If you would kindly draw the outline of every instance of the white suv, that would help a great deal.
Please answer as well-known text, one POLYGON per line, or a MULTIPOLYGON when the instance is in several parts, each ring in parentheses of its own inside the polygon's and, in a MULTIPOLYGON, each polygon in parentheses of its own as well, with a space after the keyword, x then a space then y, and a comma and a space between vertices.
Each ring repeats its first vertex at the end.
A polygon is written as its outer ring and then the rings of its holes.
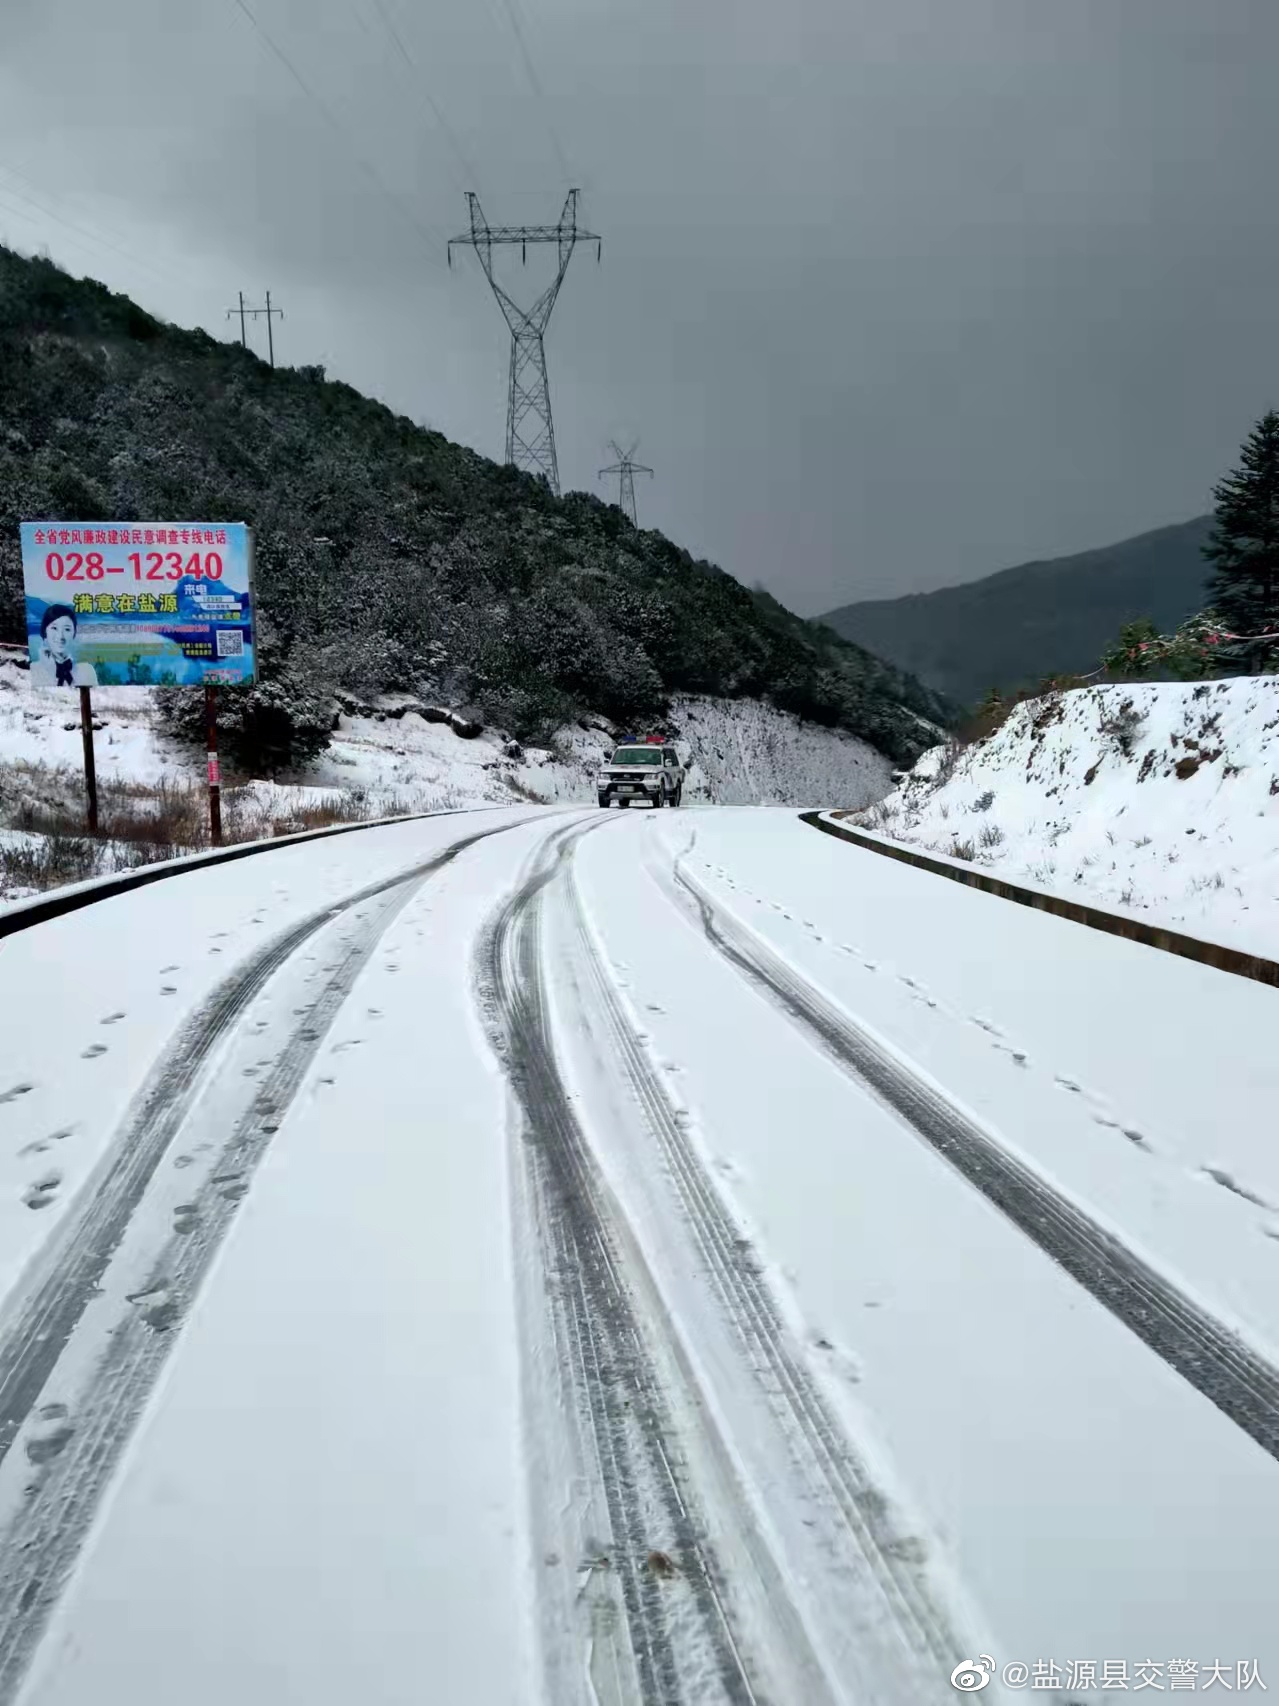
POLYGON ((620 807, 628 807, 632 800, 645 801, 655 807, 681 805, 685 770, 674 746, 651 737, 645 741, 626 742, 618 746, 600 772, 597 783, 598 802, 601 807, 608 808, 615 798, 620 807))

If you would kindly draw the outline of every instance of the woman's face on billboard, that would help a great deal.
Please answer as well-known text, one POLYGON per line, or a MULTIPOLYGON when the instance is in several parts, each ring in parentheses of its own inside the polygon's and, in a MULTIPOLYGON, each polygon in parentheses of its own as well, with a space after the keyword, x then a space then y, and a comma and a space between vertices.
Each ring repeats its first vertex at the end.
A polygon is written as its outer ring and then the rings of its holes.
POLYGON ((75 632, 75 625, 71 618, 61 615, 49 624, 45 637, 46 648, 55 659, 61 660, 67 657, 75 632))

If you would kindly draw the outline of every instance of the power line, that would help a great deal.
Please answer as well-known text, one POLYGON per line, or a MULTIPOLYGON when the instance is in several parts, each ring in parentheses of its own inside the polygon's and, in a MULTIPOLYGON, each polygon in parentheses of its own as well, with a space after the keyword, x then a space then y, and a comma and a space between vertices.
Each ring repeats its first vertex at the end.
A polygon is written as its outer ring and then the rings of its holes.
MULTIPOLYGON (((1 188, 9 195, 16 196, 42 214, 81 236, 93 248, 106 249, 144 270, 164 284, 187 283, 177 273, 162 270, 136 253, 115 243, 90 225, 81 225, 11 184, 2 184, 1 188)), ((9 177, 22 177, 5 166, 0 172, 9 177)), ((24 217, 30 217, 20 208, 9 207, 9 211, 24 217)))
POLYGON ((421 79, 421 70, 394 24, 382 0, 372 0, 385 29, 405 64, 414 72, 419 91, 467 178, 470 183, 478 183, 479 179, 458 141, 456 135, 441 109, 421 79))
POLYGON ((500 0, 503 11, 515 38, 530 86, 543 111, 543 119, 561 170, 566 180, 571 181, 574 174, 569 164, 554 125, 547 111, 548 104, 543 86, 533 61, 513 0, 500 0))
POLYGON ((234 4, 248 21, 268 49, 283 66, 306 97, 314 103, 329 124, 351 149, 355 162, 385 198, 428 247, 434 248, 434 241, 371 164, 355 149, 349 132, 318 93, 312 89, 289 57, 263 27, 245 0, 232 0, 234 4))

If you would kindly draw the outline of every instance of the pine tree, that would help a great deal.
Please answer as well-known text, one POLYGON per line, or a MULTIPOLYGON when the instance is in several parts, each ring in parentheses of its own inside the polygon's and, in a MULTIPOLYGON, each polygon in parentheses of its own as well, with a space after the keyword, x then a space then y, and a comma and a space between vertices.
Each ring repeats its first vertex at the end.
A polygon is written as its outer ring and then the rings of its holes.
MULTIPOLYGON (((1242 448, 1240 467, 1220 482, 1214 491, 1215 525, 1203 553, 1214 566, 1208 589, 1212 608, 1227 630, 1241 636, 1261 635, 1279 629, 1279 413, 1271 410, 1257 424, 1242 448)), ((1274 650, 1274 642, 1251 644, 1244 642, 1230 646, 1225 659, 1250 673, 1260 671, 1274 650)))

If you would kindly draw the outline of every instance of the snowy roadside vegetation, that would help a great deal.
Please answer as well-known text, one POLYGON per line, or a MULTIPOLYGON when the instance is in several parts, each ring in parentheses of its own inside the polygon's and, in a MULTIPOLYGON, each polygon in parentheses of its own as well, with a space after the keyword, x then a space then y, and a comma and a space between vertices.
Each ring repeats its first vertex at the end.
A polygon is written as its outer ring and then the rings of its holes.
MULTIPOLYGON (((271 369, 242 347, 161 323, 102 286, 0 248, 0 641, 21 645, 26 637, 17 523, 34 517, 82 520, 186 514, 240 519, 253 527, 260 683, 227 706, 226 759, 256 770, 315 757, 327 744, 332 699, 410 693, 546 747, 560 729, 596 712, 615 721, 652 721, 676 694, 764 700, 818 725, 851 732, 905 764, 931 744, 921 719, 949 726, 957 709, 902 671, 790 610, 587 492, 554 495, 545 483, 423 429, 313 367, 271 369)), ((171 731, 200 716, 199 691, 160 688, 171 731)))
MULTIPOLYGON (((100 822, 96 839, 86 833, 78 696, 33 687, 15 649, 0 653, 0 903, 14 901, 46 888, 190 852, 207 844, 207 801, 201 753, 168 734, 151 689, 97 689, 93 697, 100 822)), ((594 768, 609 753, 616 731, 604 718, 587 717, 559 730, 546 745, 527 745, 460 719, 429 721, 442 714, 401 694, 338 715, 325 750, 308 763, 266 781, 223 768, 224 839, 242 841, 395 815, 489 804, 594 802, 594 768)), ((685 803, 822 805, 836 799, 869 804, 889 787, 889 763, 866 743, 757 702, 692 697, 674 701, 663 725, 690 764, 685 803)))
POLYGON ((924 756, 896 790, 868 810, 850 814, 850 822, 903 842, 996 870, 1007 878, 1134 913, 1174 928, 1262 955, 1279 956, 1279 677, 1259 676, 1213 681, 1098 686, 1048 695, 1018 704, 998 730, 968 746, 942 745, 924 756))

